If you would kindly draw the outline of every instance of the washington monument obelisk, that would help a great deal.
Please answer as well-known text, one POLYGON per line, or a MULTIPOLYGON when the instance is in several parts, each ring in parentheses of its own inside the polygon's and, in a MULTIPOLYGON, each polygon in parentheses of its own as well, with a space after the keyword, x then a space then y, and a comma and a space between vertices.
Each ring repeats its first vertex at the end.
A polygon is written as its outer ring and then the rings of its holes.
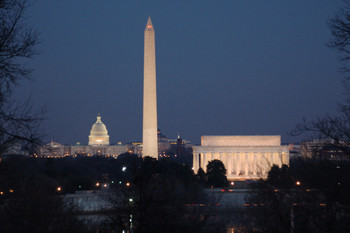
POLYGON ((157 108, 156 85, 156 73, 155 50, 155 34, 153 26, 149 16, 146 26, 144 34, 144 84, 143 95, 143 156, 150 156, 154 158, 158 159, 158 149, 157 126, 157 108))

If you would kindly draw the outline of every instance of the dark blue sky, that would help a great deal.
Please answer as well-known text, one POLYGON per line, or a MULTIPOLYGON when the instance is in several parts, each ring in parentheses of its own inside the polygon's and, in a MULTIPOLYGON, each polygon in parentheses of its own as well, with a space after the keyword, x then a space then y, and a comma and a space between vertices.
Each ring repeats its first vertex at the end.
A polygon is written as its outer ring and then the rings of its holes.
POLYGON ((53 139, 62 143, 72 144, 78 141, 87 144, 89 131, 99 112, 109 131, 111 142, 127 142, 141 140, 142 134, 143 35, 148 15, 151 16, 156 34, 157 86, 158 94, 158 124, 164 134, 174 139, 179 131, 183 138, 199 143, 201 135, 282 135, 282 142, 292 142, 298 139, 285 135, 304 117, 309 119, 328 113, 334 113, 342 97, 341 75, 338 71, 340 66, 336 52, 325 46, 330 37, 327 20, 335 14, 342 5, 342 1, 317 0, 299 1, 193 1, 189 0, 167 1, 83 0, 67 1, 38 0, 28 13, 28 22, 40 32, 39 55, 28 64, 34 68, 33 82, 23 82, 15 94, 21 98, 31 97, 36 106, 47 105, 46 121, 42 123, 49 140, 53 139))

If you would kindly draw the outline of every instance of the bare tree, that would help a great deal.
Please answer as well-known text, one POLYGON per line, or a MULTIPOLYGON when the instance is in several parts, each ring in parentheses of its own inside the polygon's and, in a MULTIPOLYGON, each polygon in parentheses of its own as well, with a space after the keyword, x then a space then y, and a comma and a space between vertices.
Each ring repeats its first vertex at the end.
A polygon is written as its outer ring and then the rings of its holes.
POLYGON ((262 180, 251 184, 251 192, 247 199, 247 211, 244 226, 245 232, 279 232, 293 233, 312 232, 322 232, 326 233, 335 232, 349 232, 349 203, 348 199, 349 193, 348 185, 350 180, 348 173, 349 165, 346 161, 340 165, 335 162, 331 162, 323 160, 307 159, 294 162, 292 170, 286 166, 281 168, 276 166, 271 169, 267 181, 262 180))
POLYGON ((328 44, 329 47, 335 49, 339 52, 340 56, 340 60, 344 62, 343 71, 347 72, 349 71, 347 62, 350 60, 350 0, 344 0, 345 6, 332 18, 328 22, 329 27, 331 31, 332 37, 328 44))
POLYGON ((332 18, 328 22, 332 37, 328 43, 328 47, 335 49, 339 52, 340 60, 342 64, 342 68, 341 70, 345 76, 343 81, 345 92, 345 101, 339 105, 339 113, 335 115, 328 115, 311 120, 302 120, 291 133, 291 135, 299 135, 309 133, 320 142, 323 142, 325 148, 331 146, 343 151, 344 154, 350 157, 349 145, 350 139, 350 76, 348 75, 350 71, 349 63, 350 59, 350 0, 344 0, 344 7, 332 18))
POLYGON ((0 3, 0 154, 3 154, 9 146, 19 141, 32 144, 39 142, 40 134, 38 130, 41 117, 42 111, 34 112, 31 106, 28 102, 21 105, 15 103, 11 100, 11 96, 13 89, 21 80, 29 78, 32 70, 28 68, 24 65, 24 61, 33 57, 36 53, 34 49, 38 42, 38 33, 26 25, 24 21, 25 12, 31 3, 30 0, 1 0, 0 3))

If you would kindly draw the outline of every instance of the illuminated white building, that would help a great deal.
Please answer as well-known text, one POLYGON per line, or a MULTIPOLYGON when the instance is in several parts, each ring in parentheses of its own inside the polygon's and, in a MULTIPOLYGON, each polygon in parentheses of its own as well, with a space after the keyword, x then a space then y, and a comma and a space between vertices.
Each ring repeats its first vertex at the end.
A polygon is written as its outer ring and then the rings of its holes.
POLYGON ((156 70, 155 47, 155 32, 150 18, 149 16, 144 33, 144 67, 143 100, 143 155, 152 157, 158 159, 158 151, 157 128, 157 107, 156 84, 156 70))
POLYGON ((200 167, 206 172, 206 167, 209 161, 217 159, 222 161, 227 171, 226 175, 228 180, 241 180, 267 178, 268 172, 273 165, 277 165, 281 167, 284 164, 289 165, 289 153, 288 146, 281 146, 281 136, 201 136, 201 146, 193 146, 193 168, 196 173, 200 167))
POLYGON ((98 114, 96 123, 94 123, 91 129, 89 137, 89 141, 88 145, 95 146, 108 145, 110 144, 109 139, 109 137, 107 129, 105 125, 101 120, 101 118, 100 114, 98 114))
POLYGON ((88 156, 99 155, 115 157, 119 155, 128 151, 127 146, 119 142, 115 145, 110 145, 109 137, 107 129, 105 125, 101 120, 100 114, 98 114, 96 122, 92 125, 89 137, 89 141, 88 145, 82 145, 79 143, 73 146, 69 145, 63 145, 56 142, 51 142, 40 148, 39 152, 39 156, 48 157, 55 157, 74 156, 79 155, 88 156))

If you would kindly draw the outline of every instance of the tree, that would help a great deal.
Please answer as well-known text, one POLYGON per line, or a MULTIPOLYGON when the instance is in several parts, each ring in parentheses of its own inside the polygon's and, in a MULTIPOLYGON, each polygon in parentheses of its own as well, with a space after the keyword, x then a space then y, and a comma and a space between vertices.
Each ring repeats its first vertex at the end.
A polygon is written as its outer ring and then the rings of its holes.
POLYGON ((290 189, 293 185, 293 181, 291 176, 289 167, 288 166, 284 164, 280 169, 277 165, 273 165, 271 169, 268 174, 268 180, 267 180, 269 184, 275 187, 277 187, 281 189, 290 189))
POLYGON ((8 147, 19 141, 23 143, 30 143, 28 144, 38 143, 41 135, 39 131, 39 127, 42 111, 33 112, 31 105, 27 102, 22 105, 16 104, 11 100, 11 94, 14 87, 22 80, 30 77, 31 70, 24 65, 24 61, 33 57, 35 53, 34 49, 38 42, 38 33, 24 23, 25 12, 30 4, 30 0, 2 0, 0 3, 0 89, 0 155, 4 153, 8 147))
POLYGON ((211 187, 225 187, 227 186, 226 169, 222 161, 218 160, 211 160, 207 165, 207 171, 206 175, 207 179, 207 184, 211 187))
POLYGON ((349 201, 347 197, 350 195, 349 189, 350 177, 347 171, 350 164, 347 162, 339 163, 315 159, 308 159, 304 160, 295 161, 291 168, 285 167, 280 168, 276 166, 269 172, 267 181, 261 180, 251 185, 252 191, 247 201, 249 205, 246 219, 246 232, 292 232, 296 233, 301 232, 320 232, 324 233, 339 232, 349 232, 349 227, 347 223, 350 219, 349 210, 349 201))
POLYGON ((343 172, 349 165, 348 161, 343 159, 345 157, 350 158, 350 96, 350 78, 349 74, 350 48, 350 0, 344 0, 345 6, 333 17, 328 21, 332 36, 328 44, 329 47, 338 51, 343 71, 345 76, 343 82, 345 90, 345 99, 340 105, 339 111, 335 116, 327 115, 310 121, 304 120, 292 131, 292 135, 298 135, 308 133, 317 138, 317 148, 314 147, 308 148, 312 158, 311 160, 304 160, 298 168, 298 171, 305 173, 303 179, 305 184, 318 192, 313 199, 309 199, 309 203, 314 203, 311 209, 313 213, 317 211, 319 218, 314 218, 313 231, 322 232, 349 232, 347 221, 349 221, 350 211, 350 204, 347 197, 350 195, 349 187, 350 179, 348 172, 343 172), (333 161, 321 155, 334 154, 343 154, 343 158, 333 161), (324 206, 316 208, 317 204, 324 206))
POLYGON ((308 148, 311 159, 302 159, 291 162, 289 171, 273 167, 269 173, 267 181, 260 181, 253 185, 253 191, 248 201, 249 205, 247 221, 247 232, 341 232, 349 232, 350 208, 348 197, 350 193, 349 188, 350 178, 348 170, 349 164, 348 160, 332 160, 321 155, 341 151, 344 156, 350 157, 349 145, 350 141, 350 80, 349 74, 350 48, 350 0, 345 0, 345 7, 329 21, 329 27, 333 36, 327 46, 338 51, 340 55, 340 59, 343 64, 342 69, 345 75, 343 83, 346 91, 346 100, 340 105, 339 113, 333 116, 328 115, 311 120, 302 120, 290 134, 294 135, 309 134, 317 139, 315 145, 308 148), (289 183, 293 180, 293 185, 284 185, 289 183), (294 183, 297 179, 301 183, 294 183))
POLYGON ((198 179, 198 181, 199 183, 204 185, 205 183, 205 174, 204 170, 200 167, 197 172, 197 175, 196 175, 198 179))
POLYGON ((128 230, 132 227, 132 232, 138 233, 149 232, 215 232, 200 216, 198 212, 191 208, 193 203, 200 203, 201 187, 197 183, 197 179, 190 167, 176 162, 168 158, 164 158, 158 161, 150 157, 145 157, 127 186, 125 182, 111 190, 110 200, 113 205, 113 210, 106 213, 109 219, 106 232, 128 230))
POLYGON ((349 143, 350 139, 350 76, 348 76, 350 69, 349 70, 350 52, 350 0, 344 0, 345 6, 332 18, 327 22, 331 31, 332 36, 328 44, 329 47, 338 51, 340 56, 340 60, 342 63, 342 70, 345 75, 343 82, 345 90, 345 101, 340 104, 339 113, 334 116, 328 115, 311 120, 302 120, 291 132, 291 134, 296 136, 307 133, 311 133, 312 136, 317 138, 323 145, 321 149, 327 147, 333 147, 342 151, 346 156, 350 157, 349 143))
POLYGON ((44 174, 39 160, 21 157, 13 157, 3 160, 0 164, 0 183, 1 197, 0 216, 0 232, 29 232, 27 233, 42 232, 54 233, 63 232, 87 232, 83 223, 78 218, 75 212, 75 208, 62 200, 60 195, 57 195, 56 189, 57 184, 53 178, 44 174))
POLYGON ((349 25, 350 19, 350 1, 348 0, 344 0, 345 6, 345 7, 338 12, 334 17, 329 20, 328 24, 331 31, 332 37, 328 44, 329 47, 332 48, 336 49, 340 54, 340 60, 344 62, 343 66, 343 70, 344 72, 348 72, 349 71, 348 66, 348 64, 347 64, 350 59, 350 23, 349 25))

